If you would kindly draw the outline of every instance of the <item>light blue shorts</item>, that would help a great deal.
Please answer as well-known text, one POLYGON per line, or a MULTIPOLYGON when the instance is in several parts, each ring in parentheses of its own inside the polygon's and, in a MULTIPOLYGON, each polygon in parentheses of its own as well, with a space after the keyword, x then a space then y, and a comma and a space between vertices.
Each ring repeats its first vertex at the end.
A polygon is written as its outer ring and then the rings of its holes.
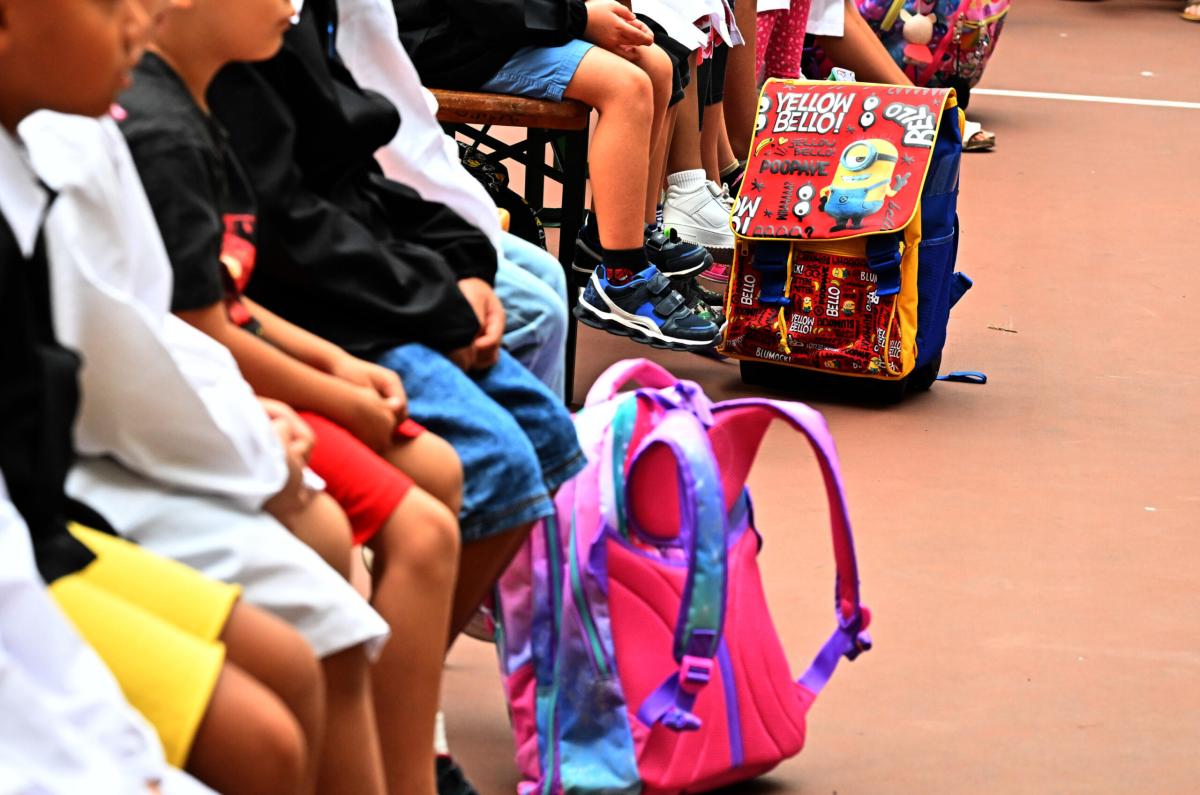
POLYGON ((583 57, 595 45, 579 39, 575 39, 565 44, 555 47, 533 46, 520 48, 493 77, 480 87, 481 91, 521 96, 550 101, 561 102, 566 88, 574 76, 583 57))

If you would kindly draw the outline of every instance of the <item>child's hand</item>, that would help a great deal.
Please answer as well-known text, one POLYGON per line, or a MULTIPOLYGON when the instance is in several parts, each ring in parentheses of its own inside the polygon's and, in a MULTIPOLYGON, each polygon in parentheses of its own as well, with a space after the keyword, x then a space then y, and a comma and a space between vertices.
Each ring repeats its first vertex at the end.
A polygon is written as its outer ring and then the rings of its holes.
POLYGON ((475 363, 475 347, 473 343, 460 348, 445 352, 445 356, 453 363, 465 372, 469 372, 474 369, 475 363))
POLYGON ((480 331, 472 346, 473 352, 472 360, 467 370, 484 369, 495 365, 498 360, 505 323, 505 313, 502 305, 493 288, 481 279, 469 278, 458 281, 459 289, 475 311, 480 325, 480 331))
POLYGON ((347 355, 337 360, 331 369, 331 374, 340 379, 372 390, 385 399, 393 411, 396 425, 404 421, 408 415, 408 406, 407 395, 400 378, 393 370, 347 355))
POLYGON ((259 401, 271 422, 272 426, 285 449, 289 450, 294 447, 301 456, 305 465, 308 461, 315 441, 315 436, 310 426, 302 420, 290 406, 277 400, 259 397, 259 401))
POLYGON ((394 443, 396 431, 401 421, 397 416, 393 399, 383 397, 372 388, 361 387, 356 390, 357 396, 350 401, 340 416, 333 418, 366 445, 381 454, 387 451, 394 443))
POLYGON ((588 0, 586 4, 588 16, 584 37, 588 41, 596 45, 626 57, 630 47, 645 46, 653 44, 653 36, 645 25, 636 19, 632 11, 614 0, 588 0))
POLYGON ((265 510, 277 518, 290 515, 306 507, 312 499, 314 493, 305 483, 303 474, 311 453, 315 438, 310 427, 299 418, 291 408, 280 402, 264 398, 259 399, 271 420, 274 429, 284 447, 288 476, 283 488, 264 505, 265 510))

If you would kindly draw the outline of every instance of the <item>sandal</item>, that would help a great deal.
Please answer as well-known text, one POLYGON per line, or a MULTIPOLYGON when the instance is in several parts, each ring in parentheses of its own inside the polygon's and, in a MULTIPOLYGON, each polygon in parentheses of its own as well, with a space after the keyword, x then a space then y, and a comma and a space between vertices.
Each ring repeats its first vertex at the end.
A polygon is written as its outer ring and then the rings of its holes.
POLYGON ((1185 20, 1191 22, 1200 22, 1200 2, 1189 2, 1181 13, 1180 16, 1185 20))
POLYGON ((993 149, 996 144, 995 134, 982 128, 982 125, 976 122, 967 121, 965 125, 963 151, 988 151, 993 149))

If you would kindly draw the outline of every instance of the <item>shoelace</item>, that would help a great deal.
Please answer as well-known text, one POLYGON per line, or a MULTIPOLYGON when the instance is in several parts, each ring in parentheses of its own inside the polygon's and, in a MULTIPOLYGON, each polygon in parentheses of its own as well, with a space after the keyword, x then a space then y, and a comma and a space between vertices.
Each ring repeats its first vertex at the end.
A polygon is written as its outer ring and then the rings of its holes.
POLYGON ((725 208, 728 213, 732 212, 736 203, 736 199, 731 194, 727 183, 722 183, 720 193, 716 198, 725 208))

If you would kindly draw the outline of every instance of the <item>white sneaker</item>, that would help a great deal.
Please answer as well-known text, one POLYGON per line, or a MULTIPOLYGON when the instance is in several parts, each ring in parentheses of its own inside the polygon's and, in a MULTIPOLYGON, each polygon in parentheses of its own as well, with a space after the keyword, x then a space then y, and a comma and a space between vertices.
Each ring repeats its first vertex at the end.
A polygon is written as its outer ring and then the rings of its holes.
MULTIPOLYGON (((723 182, 720 186, 719 194, 717 198, 726 209, 728 214, 732 215, 736 202, 736 198, 731 195, 729 185, 723 182)), ((715 187, 717 183, 710 183, 715 187)))
POLYGON ((686 191, 674 185, 668 186, 663 207, 663 227, 674 229, 683 240, 702 246, 710 251, 716 261, 728 261, 732 257, 734 238, 729 222, 731 208, 722 201, 722 190, 710 181, 686 191))

